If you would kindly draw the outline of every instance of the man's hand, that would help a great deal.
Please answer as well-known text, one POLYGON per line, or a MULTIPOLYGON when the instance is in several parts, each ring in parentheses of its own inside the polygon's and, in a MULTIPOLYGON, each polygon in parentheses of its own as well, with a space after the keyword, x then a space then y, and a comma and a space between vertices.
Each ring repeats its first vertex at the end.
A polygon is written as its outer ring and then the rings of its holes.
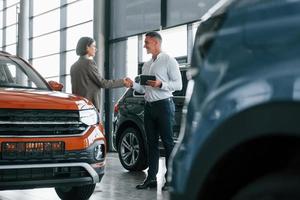
POLYGON ((133 81, 128 77, 127 77, 123 79, 124 83, 124 86, 128 88, 132 87, 133 85, 133 81))
POLYGON ((145 83, 148 85, 156 88, 161 88, 162 84, 163 83, 159 80, 149 80, 145 83))

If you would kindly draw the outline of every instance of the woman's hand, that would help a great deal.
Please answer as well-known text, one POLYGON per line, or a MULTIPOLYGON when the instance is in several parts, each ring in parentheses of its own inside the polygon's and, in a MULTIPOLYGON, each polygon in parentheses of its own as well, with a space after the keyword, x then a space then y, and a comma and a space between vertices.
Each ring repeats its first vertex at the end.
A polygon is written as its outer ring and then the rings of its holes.
POLYGON ((124 86, 128 88, 131 88, 133 85, 133 81, 128 77, 127 77, 123 79, 124 83, 124 86))

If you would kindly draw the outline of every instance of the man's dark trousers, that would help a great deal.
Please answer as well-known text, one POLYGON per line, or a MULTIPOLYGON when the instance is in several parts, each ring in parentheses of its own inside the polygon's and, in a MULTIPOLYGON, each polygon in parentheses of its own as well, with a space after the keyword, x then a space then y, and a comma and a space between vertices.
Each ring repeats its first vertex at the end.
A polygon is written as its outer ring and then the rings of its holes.
POLYGON ((158 173, 159 157, 159 135, 161 138, 162 142, 165 149, 166 158, 166 167, 168 167, 168 163, 169 157, 172 151, 174 146, 173 133, 173 129, 175 110, 175 106, 172 98, 165 99, 153 102, 146 102, 145 105, 144 120, 145 128, 147 136, 148 150, 148 161, 149 165, 148 174, 148 179, 156 179, 156 174, 158 173))

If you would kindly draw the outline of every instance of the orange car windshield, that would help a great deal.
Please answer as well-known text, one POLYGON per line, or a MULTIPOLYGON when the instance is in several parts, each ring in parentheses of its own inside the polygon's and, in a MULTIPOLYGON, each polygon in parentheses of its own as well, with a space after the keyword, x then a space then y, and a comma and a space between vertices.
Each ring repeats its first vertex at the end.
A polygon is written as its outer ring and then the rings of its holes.
POLYGON ((41 89, 45 90, 49 89, 45 82, 31 67, 21 60, 16 58, 13 58, 9 59, 5 57, 0 57, 0 88, 20 88, 41 89))

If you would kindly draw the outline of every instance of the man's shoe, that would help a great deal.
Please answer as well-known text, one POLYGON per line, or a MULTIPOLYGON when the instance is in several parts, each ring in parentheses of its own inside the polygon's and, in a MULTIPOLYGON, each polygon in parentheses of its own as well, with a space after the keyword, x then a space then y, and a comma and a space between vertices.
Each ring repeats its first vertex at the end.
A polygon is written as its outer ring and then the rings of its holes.
POLYGON ((164 186, 162 188, 163 191, 165 191, 169 190, 169 186, 170 186, 168 182, 165 182, 164 186))
POLYGON ((143 183, 136 186, 137 189, 144 189, 157 187, 157 181, 154 179, 146 179, 143 183))

